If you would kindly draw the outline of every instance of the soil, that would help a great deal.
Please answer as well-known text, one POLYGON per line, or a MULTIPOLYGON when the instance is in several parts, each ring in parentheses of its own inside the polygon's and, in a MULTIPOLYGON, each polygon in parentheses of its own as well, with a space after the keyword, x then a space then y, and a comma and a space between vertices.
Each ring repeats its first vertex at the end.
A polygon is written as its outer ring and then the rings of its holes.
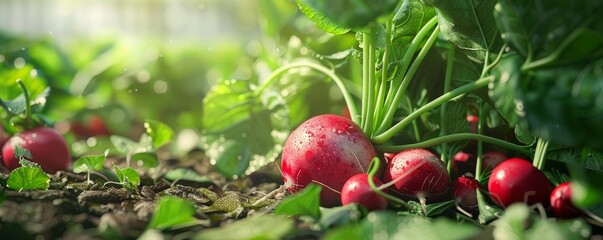
MULTIPOLYGON (((199 224, 165 231, 166 237, 174 239, 183 239, 190 238, 191 234, 207 228, 218 227, 256 213, 270 211, 284 194, 265 195, 275 191, 283 184, 275 166, 269 166, 263 170, 238 180, 227 180, 214 170, 203 153, 198 151, 190 154, 184 158, 167 160, 153 171, 140 169, 141 183, 136 191, 128 191, 118 184, 109 181, 107 174, 97 173, 91 175, 91 182, 87 182, 86 173, 78 174, 66 171, 57 172, 51 176, 51 184, 48 190, 15 191, 10 189, 3 189, 5 198, 0 205, 0 235, 2 239, 135 239, 141 235, 152 218, 158 200, 165 195, 177 196, 192 201, 197 209, 195 218, 199 219, 199 224), (206 182, 184 181, 169 181, 160 176, 166 172, 178 168, 188 168, 211 180, 206 182)), ((119 159, 106 159, 106 169, 113 169, 111 164, 126 165, 119 159)), ((3 169, 0 179, 4 184, 8 177, 6 169, 3 169)))

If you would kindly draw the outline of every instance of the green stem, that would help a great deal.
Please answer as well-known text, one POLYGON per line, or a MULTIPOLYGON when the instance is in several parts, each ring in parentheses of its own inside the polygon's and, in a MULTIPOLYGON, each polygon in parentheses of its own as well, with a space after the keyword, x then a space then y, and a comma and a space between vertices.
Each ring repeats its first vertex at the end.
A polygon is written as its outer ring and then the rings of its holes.
POLYGON ((410 80, 414 76, 414 72, 410 73, 410 72, 413 67, 418 68, 424 57, 417 57, 412 64, 413 66, 410 65, 415 53, 425 37, 429 34, 431 34, 428 41, 425 44, 421 50, 425 55, 431 47, 439 32, 439 27, 430 32, 433 27, 437 25, 437 19, 435 16, 427 23, 422 28, 417 34, 410 44, 404 56, 400 65, 400 69, 399 73, 404 78, 400 80, 395 79, 392 83, 391 87, 387 95, 386 105, 389 107, 381 124, 378 129, 377 133, 382 133, 382 131, 390 125, 400 100, 401 95, 403 95, 410 80), (437 30, 437 33, 434 35, 437 30))
POLYGON ((361 116, 361 120, 358 124, 364 130, 366 126, 366 114, 368 111, 368 95, 370 90, 368 86, 369 72, 370 71, 369 66, 369 61, 370 39, 370 34, 363 33, 363 52, 362 61, 363 59, 362 68, 362 83, 361 116))
POLYGON ((451 134, 444 136, 434 138, 421 142, 412 144, 400 145, 392 146, 394 145, 376 145, 375 149, 382 152, 398 152, 409 149, 418 148, 427 148, 435 146, 444 143, 465 140, 477 140, 481 141, 515 151, 523 153, 528 155, 532 155, 532 153, 529 149, 530 145, 526 145, 524 146, 511 143, 500 139, 478 134, 472 133, 459 133, 455 134, 451 134))
MULTIPOLYGON (((421 139, 421 134, 419 128, 419 127, 416 121, 413 121, 412 124, 413 132, 415 136, 415 140, 416 142, 420 142, 422 138, 421 139)), ((407 95, 405 98, 407 106, 407 107, 411 112, 414 111, 414 107, 411 100, 407 95)))
POLYGON ((369 46, 369 65, 368 70, 369 68, 368 77, 368 100, 367 111, 365 115, 366 117, 365 128, 364 126, 363 130, 367 136, 372 136, 373 130, 373 126, 374 114, 376 102, 376 88, 375 77, 376 69, 375 65, 376 59, 375 49, 375 45, 372 38, 373 34, 373 29, 374 28, 370 27, 371 31, 370 32, 370 38, 371 40, 369 46))
MULTIPOLYGON (((483 152, 483 141, 481 140, 477 140, 477 161, 475 169, 475 179, 481 179, 482 172, 483 152)), ((482 135, 483 133, 483 118, 484 120, 483 111, 483 103, 481 100, 477 100, 479 101, 478 106, 479 106, 478 113, 478 130, 477 128, 478 133, 476 134, 482 135)))
MULTIPOLYGON (((454 66, 455 52, 456 47, 453 45, 448 49, 447 56, 447 63, 446 68, 444 85, 443 92, 446 93, 450 91, 453 69, 454 66)), ((447 108, 448 102, 444 102, 442 106, 440 113, 440 136, 446 136, 448 131, 447 126, 447 108)), ((449 156, 448 151, 448 144, 443 142, 442 146, 441 159, 445 162, 447 166, 448 172, 450 172, 452 167, 452 162, 449 156)))
POLYGON ((25 128, 28 129, 31 127, 31 97, 25 85, 24 84, 21 79, 16 80, 16 81, 23 93, 25 100, 26 113, 25 118, 25 128))
POLYGON ((481 88, 486 87, 493 77, 494 76, 487 76, 489 77, 481 78, 474 82, 465 85, 455 89, 435 99, 418 109, 413 112, 396 124, 386 131, 376 136, 371 139, 375 144, 381 144, 387 141, 413 121, 418 118, 423 114, 433 109, 454 98, 467 93, 481 88))
POLYGON ((374 182, 373 179, 377 172, 380 168, 380 159, 376 157, 374 158, 373 158, 369 166, 368 178, 368 182, 372 190, 381 196, 396 204, 400 205, 408 209, 411 209, 411 206, 406 202, 402 200, 384 192, 381 187, 377 187, 374 182))
POLYGON ((537 169, 542 170, 544 167, 546 160, 546 154, 548 149, 549 143, 549 141, 539 137, 537 139, 535 153, 533 160, 533 164, 537 169))
POLYGON ((354 122, 359 123, 360 121, 360 117, 358 114, 358 110, 351 94, 345 85, 342 79, 337 76, 334 71, 323 66, 309 61, 304 60, 304 61, 297 62, 285 65, 275 70, 272 74, 268 76, 266 81, 255 91, 256 96, 260 96, 264 90, 271 84, 278 79, 277 77, 291 69, 305 67, 307 67, 322 73, 326 75, 332 79, 336 83, 343 95, 345 101, 350 112, 350 114, 354 122))
MULTIPOLYGON (((392 42, 391 44, 391 39, 392 25, 391 21, 386 21, 386 38, 384 52, 382 61, 381 80, 379 84, 379 89, 377 93, 377 99, 375 109, 375 119, 381 120, 385 114, 384 110, 386 105, 385 104, 385 98, 386 92, 390 60, 391 48, 392 42)), ((379 126, 380 122, 376 122, 376 126, 379 126)), ((373 129, 376 131, 378 129, 373 129)))

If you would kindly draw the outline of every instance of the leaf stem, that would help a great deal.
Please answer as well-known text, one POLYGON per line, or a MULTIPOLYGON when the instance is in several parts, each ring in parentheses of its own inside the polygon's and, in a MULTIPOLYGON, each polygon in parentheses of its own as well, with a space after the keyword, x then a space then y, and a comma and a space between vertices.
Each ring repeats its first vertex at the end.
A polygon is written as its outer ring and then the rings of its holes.
POLYGON ((533 164, 537 169, 541 170, 545 167, 544 166, 546 159, 546 154, 548 149, 549 143, 549 141, 542 138, 538 137, 536 142, 536 146, 535 153, 533 159, 533 164))
MULTIPOLYGON (((381 132, 390 126, 399 102, 401 95, 403 95, 410 80, 414 75, 414 71, 409 78, 408 75, 409 68, 412 68, 411 63, 415 53, 426 36, 431 33, 430 40, 434 34, 434 32, 439 30, 430 31, 433 27, 437 25, 437 17, 434 17, 422 27, 410 44, 400 64, 400 74, 403 78, 400 80, 395 79, 391 83, 389 91, 387 95, 386 102, 387 106, 389 107, 378 129, 377 133, 383 133, 381 132)), ((422 60, 418 56, 413 63, 417 69, 422 60)), ((426 42, 421 51, 422 52, 426 47, 428 51, 431 46, 426 42)), ((437 34, 435 34, 436 38, 437 34)), ((433 41, 435 41, 434 37, 433 41)))
MULTIPOLYGON (((451 45, 447 53, 447 62, 445 76, 443 92, 446 93, 450 91, 453 70, 455 57, 455 52, 456 47, 453 45, 451 45)), ((448 102, 442 103, 440 114, 440 136, 446 136, 448 131, 447 126, 447 108, 448 102)), ((442 150, 440 158, 445 162, 447 166, 448 172, 450 172, 452 167, 452 162, 449 156, 448 151, 448 143, 443 143, 441 147, 442 150)))
POLYGON ((350 92, 347 88, 343 80, 336 75, 334 71, 323 66, 315 63, 308 60, 301 60, 301 61, 288 64, 280 67, 267 77, 266 81, 255 90, 254 93, 257 96, 261 95, 263 91, 267 90, 267 87, 277 80, 280 75, 285 73, 290 69, 307 67, 324 74, 330 78, 335 82, 342 93, 345 101, 348 108, 353 121, 359 124, 360 122, 360 117, 356 105, 350 92))
POLYGON ((380 161, 382 161, 378 158, 376 157, 374 158, 373 158, 369 166, 368 179, 368 181, 369 185, 374 192, 394 203, 402 206, 408 209, 412 208, 407 202, 393 196, 383 191, 382 192, 382 188, 376 186, 373 179, 377 172, 380 168, 380 161))
MULTIPOLYGON (((477 157, 475 171, 475 179, 481 179, 482 172, 483 152, 483 141, 481 140, 477 140, 477 157)), ((478 112, 478 124, 477 128, 478 133, 476 134, 482 135, 483 133, 483 118, 484 120, 483 111, 483 100, 482 102, 480 98, 478 104, 479 107, 478 112)))
POLYGON ((21 79, 17 79, 16 81, 23 93, 25 100, 26 113, 25 118, 25 128, 28 129, 31 127, 31 97, 26 87, 22 81, 21 79))
POLYGON ((372 136, 373 132, 373 128, 374 113, 376 102, 376 88, 375 77, 376 69, 375 64, 376 60, 375 47, 375 43, 373 40, 373 36, 374 32, 372 26, 368 26, 370 27, 370 31, 369 40, 370 38, 368 53, 368 87, 367 91, 368 95, 366 112, 364 115, 366 119, 365 125, 363 130, 367 136, 372 136))
POLYGON ((418 118, 423 114, 433 109, 454 98, 467 93, 478 89, 487 86, 493 77, 494 76, 487 76, 489 77, 481 78, 474 82, 465 85, 455 89, 433 100, 425 105, 414 111, 406 117, 386 131, 376 136, 371 139, 374 143, 379 144, 383 143, 387 141, 413 121, 418 118))
POLYGON ((477 140, 481 141, 519 152, 529 155, 533 155, 529 148, 532 145, 527 145, 523 146, 508 142, 500 139, 478 134, 472 133, 456 133, 434 138, 421 142, 412 144, 400 145, 376 145, 375 149, 384 152, 398 152, 409 149, 418 148, 427 148, 438 145, 443 143, 450 142, 465 140, 477 140))

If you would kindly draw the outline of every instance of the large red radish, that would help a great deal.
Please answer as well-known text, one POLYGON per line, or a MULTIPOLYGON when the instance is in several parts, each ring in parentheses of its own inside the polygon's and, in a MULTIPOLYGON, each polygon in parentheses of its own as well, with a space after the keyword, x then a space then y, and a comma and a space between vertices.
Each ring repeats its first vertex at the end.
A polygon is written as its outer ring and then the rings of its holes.
POLYGON ((371 160, 376 156, 374 148, 362 131, 352 120, 340 116, 327 114, 314 117, 306 121, 291 133, 285 143, 282 155, 281 170, 284 182, 291 192, 296 192, 313 182, 324 185, 321 195, 321 205, 325 207, 337 206, 341 204, 340 192, 345 182, 351 177, 357 174, 366 172, 371 160))
POLYGON ((531 205, 538 203, 548 204, 551 191, 551 184, 547 177, 530 162, 520 158, 511 158, 501 163, 493 170, 488 183, 488 189, 492 200, 498 205, 505 208, 513 203, 522 202, 531 205))
POLYGON ((384 182, 395 181, 391 188, 396 192, 403 195, 417 198, 424 201, 426 197, 441 195, 447 192, 450 180, 449 174, 444 163, 436 155, 429 151, 424 149, 409 149, 396 154, 387 164, 383 177, 384 182))
POLYGON ((62 170, 66 170, 69 168, 71 161, 70 153, 67 145, 63 137, 53 129, 44 127, 38 127, 22 132, 11 137, 2 149, 2 160, 5 166, 10 170, 20 167, 19 159, 14 156, 16 146, 19 146, 29 151, 32 157, 31 161, 38 163, 43 170, 50 173, 62 170))

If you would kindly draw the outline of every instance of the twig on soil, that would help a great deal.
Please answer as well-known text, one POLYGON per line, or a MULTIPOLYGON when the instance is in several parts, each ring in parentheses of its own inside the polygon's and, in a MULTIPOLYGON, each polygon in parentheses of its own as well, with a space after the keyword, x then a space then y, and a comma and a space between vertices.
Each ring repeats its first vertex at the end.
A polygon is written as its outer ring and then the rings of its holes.
POLYGON ((286 185, 283 184, 278 188, 272 191, 261 198, 257 200, 250 206, 255 207, 256 207, 262 203, 265 202, 271 198, 272 198, 278 194, 284 192, 286 189, 286 185))

